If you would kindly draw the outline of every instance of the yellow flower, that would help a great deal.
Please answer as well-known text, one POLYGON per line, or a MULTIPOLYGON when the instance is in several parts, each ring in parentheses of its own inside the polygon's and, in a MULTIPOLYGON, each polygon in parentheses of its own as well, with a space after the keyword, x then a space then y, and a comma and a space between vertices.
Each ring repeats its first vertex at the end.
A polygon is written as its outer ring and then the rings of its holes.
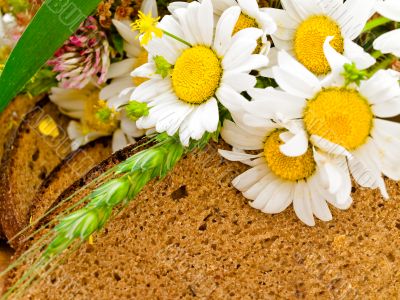
POLYGON ((163 34, 163 31, 159 28, 157 28, 158 22, 160 18, 161 17, 153 18, 150 12, 148 15, 145 14, 141 11, 138 12, 139 19, 135 21, 135 22, 131 24, 132 31, 136 31, 135 30, 139 31, 139 35, 137 36, 144 35, 143 36, 140 42, 141 46, 146 45, 150 42, 153 37, 153 33, 154 33, 156 37, 161 38, 163 34))

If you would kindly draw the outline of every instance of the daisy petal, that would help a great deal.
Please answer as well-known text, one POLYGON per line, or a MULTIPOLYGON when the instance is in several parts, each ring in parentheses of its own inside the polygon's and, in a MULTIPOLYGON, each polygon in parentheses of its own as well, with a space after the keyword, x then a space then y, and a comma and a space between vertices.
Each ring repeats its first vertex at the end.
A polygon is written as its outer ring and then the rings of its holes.
POLYGON ((219 56, 223 57, 230 44, 232 37, 232 33, 241 12, 240 6, 233 6, 224 11, 217 24, 214 43, 213 48, 215 49, 219 56))
POLYGON ((251 75, 243 73, 239 73, 229 72, 229 71, 224 73, 222 80, 225 84, 229 85, 236 91, 240 93, 240 92, 248 90, 252 88, 256 85, 257 81, 255 77, 251 75))
POLYGON ((376 63, 376 59, 373 57, 368 53, 360 46, 349 39, 345 39, 344 44, 344 56, 345 56, 351 61, 355 63, 357 68, 361 70, 367 69, 376 63))
POLYGON ((158 12, 157 3, 155 0, 144 0, 141 6, 141 11, 148 15, 150 12, 153 17, 157 17, 158 16, 158 12))
POLYGON ((378 1, 376 5, 376 10, 377 8, 378 13, 394 21, 399 22, 400 22, 400 4, 398 0, 386 0, 384 1, 378 1))
POLYGON ((210 133, 212 133, 216 131, 218 127, 219 121, 219 113, 218 104, 215 98, 213 98, 209 100, 204 104, 201 107, 202 119, 201 117, 202 124, 206 131, 210 133))
POLYGON ((270 182, 271 180, 275 179, 274 175, 270 173, 269 173, 259 180, 247 190, 243 192, 243 196, 247 199, 255 201, 259 195, 263 190, 270 182))
POLYGON ((125 135, 121 129, 119 129, 114 132, 112 142, 112 146, 113 152, 119 151, 120 150, 124 148, 128 145, 128 142, 125 135))
POLYGON ((245 106, 248 102, 242 95, 237 92, 231 87, 228 85, 223 84, 217 91, 216 94, 218 99, 228 110, 233 111, 242 111, 244 106, 245 106))
POLYGON ((284 144, 280 146, 280 151, 285 155, 289 157, 296 157, 304 155, 307 152, 308 148, 308 139, 306 131, 300 130, 296 135, 292 135, 292 138, 284 143, 284 144))
POLYGON ((239 149, 246 150, 256 150, 263 149, 263 141, 266 135, 256 136, 258 135, 253 135, 246 131, 230 120, 226 120, 221 131, 221 137, 229 144, 239 149))
POLYGON ((373 45, 376 50, 380 50, 383 53, 391 53, 399 57, 400 57, 400 29, 397 29, 390 32, 384 34, 375 40, 373 45))
POLYGON ((328 205, 325 200, 310 183, 310 200, 313 213, 317 218, 325 222, 331 221, 332 219, 332 215, 328 206, 328 205))
POLYGON ((290 119, 301 118, 306 103, 305 99, 297 96, 292 95, 274 88, 270 87, 266 89, 259 89, 257 88, 248 90, 248 94, 252 97, 253 101, 252 101, 246 106, 246 110, 252 113, 253 115, 258 116, 265 118, 274 118, 278 114, 282 114, 290 119))
POLYGON ((267 204, 263 207, 262 212, 272 214, 277 214, 282 212, 292 203, 293 199, 292 200, 293 194, 293 185, 290 183, 281 183, 281 184, 275 192, 272 199, 266 203, 267 204))
POLYGON ((375 105, 381 103, 388 101, 394 100, 394 98, 400 97, 400 88, 398 84, 398 80, 390 71, 381 70, 377 72, 370 78, 368 80, 362 81, 359 89, 360 93, 368 100, 368 102, 375 105))
POLYGON ((342 75, 339 73, 342 73, 345 64, 350 64, 351 62, 348 58, 344 56, 339 53, 332 47, 330 43, 333 40, 334 36, 330 36, 325 39, 324 46, 323 45, 325 55, 332 70, 332 72, 337 74, 338 75, 342 75))
POLYGON ((123 38, 125 40, 129 43, 129 44, 134 45, 139 48, 140 46, 139 42, 136 38, 137 32, 135 35, 135 32, 132 32, 129 22, 124 22, 113 19, 112 22, 116 28, 118 32, 123 38))
POLYGON ((201 39, 201 44, 211 46, 213 41, 214 20, 213 13, 213 8, 212 4, 210 0, 203 0, 197 12, 197 24, 202 24, 199 28, 201 39))
POLYGON ((257 158, 261 156, 262 154, 253 155, 244 153, 228 151, 224 150, 219 150, 220 155, 227 159, 231 161, 242 161, 257 158))
POLYGON ((281 180, 275 178, 275 180, 269 180, 269 181, 265 186, 263 190, 262 190, 254 201, 250 203, 250 206, 256 209, 260 210, 264 208, 267 204, 268 202, 272 200, 274 193, 278 190, 281 183, 282 183, 281 180))
POLYGON ((351 155, 345 148, 339 145, 333 143, 321 137, 314 135, 310 136, 310 141, 317 147, 323 151, 329 154, 337 155, 350 157, 351 155))
POLYGON ((119 62, 117 62, 110 65, 107 75, 107 79, 110 79, 118 77, 125 75, 129 75, 133 68, 134 62, 135 64, 135 59, 131 58, 129 58, 119 62))
POLYGON ((313 216, 311 203, 310 199, 311 197, 309 189, 307 185, 304 181, 299 181, 296 186, 294 192, 293 207, 296 214, 298 218, 308 226, 315 226, 315 221, 313 216))
MULTIPOLYGON (((252 168, 243 173, 237 177, 232 181, 233 186, 239 190, 239 191, 244 192, 251 188, 252 186, 258 182, 265 176, 268 174, 267 169, 264 165, 259 165, 257 166, 252 168)), ((218 151, 221 153, 222 149, 218 151)))
POLYGON ((369 18, 373 15, 374 11, 374 7, 376 0, 347 0, 334 11, 332 15, 332 18, 338 21, 341 27, 344 37, 353 40, 359 36, 364 28, 369 18))

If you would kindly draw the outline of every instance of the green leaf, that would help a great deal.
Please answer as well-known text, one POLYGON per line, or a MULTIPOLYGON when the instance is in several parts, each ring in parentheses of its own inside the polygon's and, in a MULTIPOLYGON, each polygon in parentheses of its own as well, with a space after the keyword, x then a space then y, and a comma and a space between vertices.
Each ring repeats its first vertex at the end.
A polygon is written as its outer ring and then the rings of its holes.
POLYGON ((6 107, 13 97, 17 95, 25 85, 29 81, 64 42, 78 27, 85 18, 93 12, 101 0, 46 0, 27 28, 14 49, 11 54, 0 77, 0 113, 6 107))
POLYGON ((51 88, 57 86, 58 82, 56 79, 56 75, 54 72, 47 68, 42 68, 36 75, 30 79, 22 91, 24 93, 25 93, 29 94, 33 96, 37 96, 43 93, 47 93, 51 88))
POLYGON ((120 34, 116 31, 111 33, 111 37, 112 43, 116 52, 122 56, 124 53, 124 41, 120 34))
POLYGON ((269 87, 278 87, 278 86, 275 80, 271 78, 261 77, 263 76, 258 76, 257 79, 257 83, 255 87, 257 88, 261 88, 263 89, 269 87))

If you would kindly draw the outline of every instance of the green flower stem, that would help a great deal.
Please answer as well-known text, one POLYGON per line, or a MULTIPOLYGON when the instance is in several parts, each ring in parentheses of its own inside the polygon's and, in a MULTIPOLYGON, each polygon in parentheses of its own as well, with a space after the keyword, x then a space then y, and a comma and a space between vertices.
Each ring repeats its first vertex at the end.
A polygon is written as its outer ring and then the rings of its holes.
POLYGON ((164 34, 171 37, 184 44, 190 47, 192 47, 192 45, 188 42, 167 31, 166 30, 162 30, 164 34))
POLYGON ((396 60, 396 57, 392 55, 386 55, 388 56, 379 62, 379 63, 372 67, 370 71, 369 72, 369 77, 373 76, 374 74, 380 70, 384 70, 389 68, 396 60))
POLYGON ((393 21, 389 19, 384 17, 380 17, 371 20, 367 23, 362 32, 364 32, 362 33, 368 32, 374 29, 375 28, 386 24, 391 22, 393 21))
POLYGON ((377 50, 376 50, 370 55, 373 57, 376 59, 377 59, 383 55, 383 53, 381 51, 377 50))

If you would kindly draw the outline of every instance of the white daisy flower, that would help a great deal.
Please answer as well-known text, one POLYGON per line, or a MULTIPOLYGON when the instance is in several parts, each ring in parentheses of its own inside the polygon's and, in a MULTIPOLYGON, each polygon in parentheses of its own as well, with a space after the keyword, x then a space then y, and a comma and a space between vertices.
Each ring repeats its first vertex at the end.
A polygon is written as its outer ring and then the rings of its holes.
POLYGON ((72 142, 71 146, 74 151, 81 146, 86 144, 103 136, 113 136, 112 144, 113 152, 123 148, 127 145, 135 142, 135 137, 139 137, 143 135, 143 131, 137 128, 135 122, 131 121, 126 115, 124 111, 119 112, 107 106, 106 101, 100 100, 99 95, 100 89, 96 86, 91 84, 82 89, 67 89, 58 87, 52 88, 49 96, 52 102, 57 105, 61 112, 75 120, 71 121, 68 126, 68 134, 72 142))
MULTIPOLYGON (((375 40, 373 45, 375 49, 379 50, 383 53, 391 53, 399 57, 400 57, 400 29, 397 29, 390 32, 384 34, 375 40)), ((387 18, 400 23, 400 0, 386 0, 384 1, 378 1, 376 8, 378 13, 387 18)))
POLYGON ((272 117, 277 113, 281 113, 291 119, 302 120, 304 124, 305 133, 297 135, 296 139, 291 140, 280 150, 288 156, 296 155, 306 151, 304 144, 308 142, 307 135, 317 148, 331 154, 347 157, 348 166, 354 178, 361 186, 371 188, 379 188, 386 199, 388 196, 382 174, 394 180, 400 180, 400 158, 398 151, 400 144, 400 124, 381 119, 393 117, 400 114, 400 88, 398 82, 398 77, 394 72, 381 70, 368 79, 360 77, 359 86, 354 83, 346 86, 344 76, 345 72, 344 67, 351 66, 350 61, 332 48, 329 43, 330 37, 324 45, 326 56, 333 71, 331 75, 322 80, 318 78, 301 64, 282 50, 278 55, 278 66, 273 68, 274 77, 283 91, 270 88, 264 90, 256 88, 248 93, 255 99, 264 101, 260 106, 260 101, 248 104, 248 109, 259 117, 272 117))
POLYGON ((376 0, 348 0, 344 2, 340 0, 281 0, 284 10, 269 8, 264 9, 269 13, 278 25, 278 30, 272 36, 274 44, 279 50, 285 50, 291 54, 309 70, 317 75, 323 75, 329 73, 330 69, 328 62, 324 54, 323 45, 328 36, 333 36, 334 38, 331 42, 332 47, 337 51, 356 63, 358 69, 365 69, 374 64, 375 60, 358 45, 352 41, 359 36, 368 20, 374 12, 374 4, 376 0))
MULTIPOLYGON (((280 149, 284 145, 284 141, 293 139, 300 131, 295 122, 283 123, 273 122, 255 115, 254 118, 259 120, 257 127, 246 125, 240 122, 225 121, 221 134, 224 140, 235 148, 231 151, 219 150, 221 155, 231 161, 239 161, 253 167, 233 180, 233 184, 247 198, 251 200, 250 205, 254 208, 258 209, 265 213, 274 214, 280 213, 293 203, 294 210, 299 219, 309 226, 315 226, 314 216, 323 221, 329 221, 333 218, 327 202, 340 209, 348 209, 352 203, 351 192, 351 181, 349 173, 345 166, 346 162, 344 157, 335 157, 321 153, 306 142, 306 151, 301 156, 293 157, 285 156, 280 149), (254 152, 262 150, 259 154, 246 154, 246 149, 254 152)), ((260 101, 257 105, 262 105, 264 101, 260 101)))
MULTIPOLYGON (((272 18, 264 11, 260 8, 256 0, 211 0, 214 8, 214 12, 217 18, 218 19, 223 13, 227 9, 234 6, 239 6, 241 9, 241 13, 234 28, 233 33, 234 34, 244 29, 253 27, 263 30, 263 34, 256 50, 257 53, 266 53, 270 47, 270 44, 267 39, 267 36, 275 32, 277 28, 277 26, 272 18)), ((189 3, 177 1, 178 2, 172 2, 167 8, 174 14, 175 10, 183 7, 187 7, 189 3)))
MULTIPOLYGON (((118 32, 124 40, 124 50, 127 54, 127 58, 119 62, 111 64, 107 74, 107 79, 112 81, 108 85, 103 88, 100 93, 100 98, 108 102, 108 105, 118 110, 129 102, 130 94, 134 88, 147 80, 147 78, 137 77, 132 78, 131 73, 133 70, 148 62, 148 54, 146 50, 140 46, 138 39, 136 39, 137 32, 132 32, 129 21, 120 21, 113 19, 112 21, 118 32)), ((157 4, 155 0, 144 0, 140 10, 147 14, 150 13, 154 17, 158 16, 157 4)))
POLYGON ((152 78, 135 89, 130 99, 142 102, 146 102, 150 108, 149 116, 138 119, 137 123, 140 128, 150 128, 155 127, 157 132, 167 132, 170 136, 178 132, 182 143, 187 147, 191 138, 198 141, 205 132, 214 132, 218 129, 219 117, 218 101, 231 110, 239 109, 247 100, 239 93, 255 86, 256 78, 250 75, 250 71, 267 65, 268 61, 265 56, 253 53, 257 46, 257 41, 263 34, 262 30, 254 28, 245 29, 232 37, 232 33, 241 12, 240 7, 236 6, 228 8, 222 15, 215 28, 214 26, 213 7, 210 0, 205 0, 201 3, 195 2, 190 3, 187 8, 180 8, 175 11, 176 18, 167 15, 160 23, 158 27, 186 42, 181 42, 166 34, 161 38, 155 38, 145 47, 151 57, 161 57, 165 60, 164 64, 171 65, 171 70, 164 78, 160 75, 154 62, 150 62, 135 70, 131 75, 152 78))

